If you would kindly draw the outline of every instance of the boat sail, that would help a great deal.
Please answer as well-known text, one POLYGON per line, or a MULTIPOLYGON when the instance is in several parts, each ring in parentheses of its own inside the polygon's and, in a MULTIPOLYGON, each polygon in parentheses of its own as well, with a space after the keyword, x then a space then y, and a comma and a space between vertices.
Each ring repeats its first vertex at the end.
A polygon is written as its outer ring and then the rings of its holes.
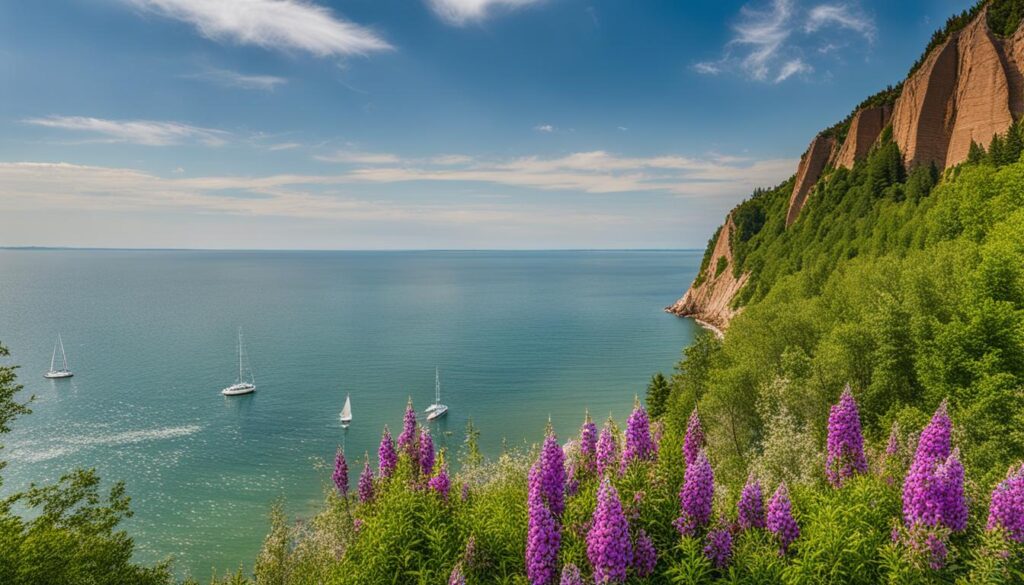
POLYGON ((50 369, 44 374, 44 378, 52 379, 69 378, 74 374, 69 370, 66 355, 60 334, 58 334, 51 359, 50 369), (61 362, 61 367, 57 369, 56 355, 59 349, 62 357, 61 362))
POLYGON ((435 402, 426 409, 427 419, 429 421, 435 420, 445 415, 448 411, 448 407, 440 402, 440 390, 441 388, 439 376, 439 370, 435 367, 435 402))
POLYGON ((238 331, 238 377, 236 382, 232 385, 223 389, 222 394, 226 396, 232 396, 248 394, 254 392, 256 388, 255 384, 255 380, 250 368, 248 371, 248 380, 246 377, 246 371, 244 365, 244 347, 241 327, 238 331))
POLYGON ((350 395, 346 395, 346 399, 342 410, 340 414, 340 418, 343 428, 348 428, 352 420, 352 413, 351 406, 350 395))

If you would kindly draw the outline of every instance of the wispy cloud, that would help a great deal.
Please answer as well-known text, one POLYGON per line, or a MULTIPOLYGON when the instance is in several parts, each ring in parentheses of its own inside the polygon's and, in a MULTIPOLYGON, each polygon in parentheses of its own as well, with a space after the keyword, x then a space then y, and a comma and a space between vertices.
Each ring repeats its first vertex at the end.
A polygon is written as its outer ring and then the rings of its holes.
POLYGON ((427 0, 428 4, 441 19, 450 24, 457 26, 463 26, 469 23, 482 21, 493 14, 496 9, 510 10, 541 2, 544 0, 427 0))
POLYGON ((385 39, 370 29, 340 18, 326 8, 305 0, 123 0, 145 11, 191 24, 204 36, 211 39, 280 50, 300 50, 320 57, 362 55, 394 48, 385 39))
POLYGON ((738 20, 733 26, 733 35, 724 48, 722 57, 716 60, 698 62, 693 65, 694 71, 707 75, 715 75, 725 72, 738 72, 753 80, 780 83, 797 75, 810 73, 815 68, 808 60, 808 53, 815 52, 820 60, 840 47, 834 41, 837 34, 833 29, 839 29, 872 43, 876 30, 873 19, 863 12, 855 3, 805 5, 797 0, 772 0, 768 4, 748 5, 741 8, 738 20), (828 50, 820 50, 823 41, 827 42, 828 50), (820 47, 813 51, 807 49, 812 45, 820 47))
POLYGON ((226 143, 229 133, 219 130, 194 126, 176 122, 141 120, 113 120, 90 117, 53 115, 47 117, 26 119, 24 122, 32 125, 91 134, 100 141, 129 143, 150 146, 164 146, 189 142, 196 142, 209 146, 220 146, 226 143))
POLYGON ((398 156, 387 153, 378 153, 355 151, 344 150, 325 155, 315 155, 314 159, 324 162, 342 163, 372 165, 398 163, 400 160, 398 156))
POLYGON ((301 143, 293 142, 286 142, 282 143, 271 144, 265 148, 270 151, 277 151, 290 150, 299 148, 303 146, 301 143))
POLYGON ((209 68, 201 72, 184 75, 183 77, 208 81, 224 87, 228 87, 244 89, 269 91, 288 82, 287 78, 269 75, 259 75, 245 74, 230 70, 214 68, 209 68))
POLYGON ((554 132, 555 128, 552 124, 540 124, 535 126, 534 125, 534 130, 538 132, 546 133, 550 133, 554 132))

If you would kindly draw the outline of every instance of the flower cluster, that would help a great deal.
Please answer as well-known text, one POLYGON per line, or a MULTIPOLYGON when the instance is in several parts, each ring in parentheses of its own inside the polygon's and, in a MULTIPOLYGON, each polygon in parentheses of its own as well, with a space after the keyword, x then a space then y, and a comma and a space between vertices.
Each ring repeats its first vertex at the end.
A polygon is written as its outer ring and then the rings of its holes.
POLYGON ((526 561, 527 577, 532 585, 547 585, 556 576, 558 552, 561 542, 561 531, 558 523, 542 496, 543 487, 542 472, 539 464, 534 464, 529 472, 527 541, 526 546, 526 561))
POLYGON ((655 455, 655 447, 651 436, 649 419, 646 411, 637 398, 634 408, 627 421, 627 426, 625 436, 625 445, 622 455, 620 467, 620 473, 624 472, 631 461, 645 461, 653 459, 655 455))
POLYGON ((714 491, 714 480, 713 471, 704 451, 702 449, 693 462, 685 468, 684 482, 679 494, 682 515, 674 522, 677 529, 682 535, 691 535, 708 523, 711 517, 714 491))
POLYGON ((538 463, 541 495, 553 515, 560 516, 564 510, 565 502, 566 473, 564 463, 564 453, 553 430, 549 424, 538 463))
POLYGON ((397 453, 388 427, 385 425, 378 451, 378 465, 379 473, 382 478, 387 478, 391 476, 397 467, 397 453))
POLYGON ((742 491, 737 505, 738 517, 738 524, 741 529, 764 528, 766 525, 762 488, 759 482, 752 473, 748 478, 747 482, 742 491))
POLYGON ((967 512, 964 490, 964 471, 959 459, 959 452, 951 450, 951 434, 952 426, 944 401, 921 434, 913 462, 905 478, 902 497, 904 520, 908 528, 917 525, 933 527, 942 525, 955 532, 965 529, 967 512))
POLYGON ((435 459, 434 446, 429 430, 430 429, 422 428, 419 435, 419 451, 418 456, 420 468, 420 472, 423 477, 430 477, 433 472, 435 459))
POLYGON ((867 472, 867 462, 864 454, 863 439, 857 406, 849 386, 843 391, 839 402, 831 407, 828 424, 826 475, 830 483, 835 487, 841 487, 844 480, 858 473, 867 472))
POLYGON ((635 575, 640 578, 644 578, 652 574, 655 568, 657 561, 657 552, 653 542, 643 529, 639 529, 633 547, 633 560, 632 567, 635 575))
POLYGON ((609 418, 602 430, 596 446, 596 469, 599 476, 603 477, 607 471, 611 470, 618 459, 618 447, 613 427, 613 421, 609 418))
POLYGON ((360 503, 366 503, 371 502, 374 498, 373 472, 368 457, 368 453, 364 457, 364 468, 358 480, 358 497, 360 503))
POLYGON ((705 556, 712 562, 713 566, 719 569, 723 569, 727 567, 730 561, 732 553, 732 535, 730 531, 727 527, 722 527, 709 531, 703 551, 705 556))
POLYGON ((568 563, 563 568, 560 580, 559 585, 583 585, 583 579, 579 569, 574 563, 568 563))
POLYGON ((410 397, 403 419, 403 429, 398 438, 397 444, 399 452, 404 452, 408 454, 413 464, 415 470, 418 470, 418 438, 416 414, 410 397))
POLYGON ((439 465, 439 469, 437 474, 429 479, 428 483, 428 487, 440 495, 443 500, 447 500, 450 489, 450 479, 448 473, 447 466, 442 459, 439 465))
POLYGON ((349 486, 348 475, 348 466, 343 451, 339 449, 336 455, 334 470, 332 475, 332 479, 336 488, 341 496, 347 496, 349 486))
POLYGON ((587 555, 593 569, 594 579, 596 584, 619 583, 625 581, 628 569, 632 563, 633 552, 630 539, 628 522, 624 515, 617 491, 607 478, 603 478, 597 494, 597 504, 594 512, 592 525, 587 535, 587 555))
POLYGON ((988 530, 1004 529, 1009 539, 1015 542, 1024 542, 1024 465, 1020 465, 1015 468, 1011 467, 1006 479, 999 483, 992 493, 987 525, 988 530))
POLYGON ((695 461, 703 446, 704 440, 704 435, 698 413, 695 407, 689 418, 686 433, 684 438, 683 449, 684 458, 687 466, 691 465, 695 461))
POLYGON ((466 585, 466 581, 465 577, 463 573, 461 564, 456 564, 451 573, 449 578, 448 585, 466 585))
POLYGON ((588 411, 584 422, 580 430, 580 444, 579 448, 580 460, 580 471, 588 473, 596 472, 597 440, 598 435, 596 425, 592 420, 588 411))
POLYGON ((780 543, 780 555, 784 556, 787 552, 789 547, 800 535, 800 530, 792 514, 791 504, 786 484, 782 483, 774 493, 769 503, 766 523, 767 529, 777 537, 780 543))

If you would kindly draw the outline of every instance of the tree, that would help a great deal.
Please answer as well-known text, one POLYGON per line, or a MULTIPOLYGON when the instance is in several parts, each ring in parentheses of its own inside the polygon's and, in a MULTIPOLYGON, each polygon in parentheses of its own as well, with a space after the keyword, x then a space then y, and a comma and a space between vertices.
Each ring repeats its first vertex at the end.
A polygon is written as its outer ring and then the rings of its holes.
POLYGON ((666 410, 666 404, 670 392, 670 388, 667 380, 661 372, 657 372, 651 379, 647 388, 646 403, 649 414, 653 418, 659 418, 666 410))

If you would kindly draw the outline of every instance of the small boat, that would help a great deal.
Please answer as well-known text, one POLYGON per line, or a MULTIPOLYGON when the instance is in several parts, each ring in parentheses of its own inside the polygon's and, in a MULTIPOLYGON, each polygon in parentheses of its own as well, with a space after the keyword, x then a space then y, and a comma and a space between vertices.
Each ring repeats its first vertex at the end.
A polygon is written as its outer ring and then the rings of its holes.
POLYGON ((351 408, 350 395, 346 395, 346 399, 342 410, 340 414, 340 418, 341 422, 343 428, 348 428, 352 420, 352 412, 351 408))
POLYGON ((61 335, 59 334, 55 345, 51 359, 51 365, 49 370, 43 376, 48 379, 53 379, 70 378, 74 374, 69 370, 65 351, 62 342, 61 335), (57 370, 56 354, 59 348, 62 358, 61 367, 57 370))
POLYGON ((440 389, 439 370, 435 367, 435 402, 426 409, 427 419, 429 421, 435 420, 444 416, 448 412, 448 407, 440 402, 440 389))
POLYGON ((238 329, 238 360, 239 360, 237 381, 232 385, 223 389, 222 394, 226 396, 234 396, 252 393, 256 390, 255 380, 250 368, 248 371, 248 380, 245 375, 244 360, 244 348, 241 328, 238 329))

